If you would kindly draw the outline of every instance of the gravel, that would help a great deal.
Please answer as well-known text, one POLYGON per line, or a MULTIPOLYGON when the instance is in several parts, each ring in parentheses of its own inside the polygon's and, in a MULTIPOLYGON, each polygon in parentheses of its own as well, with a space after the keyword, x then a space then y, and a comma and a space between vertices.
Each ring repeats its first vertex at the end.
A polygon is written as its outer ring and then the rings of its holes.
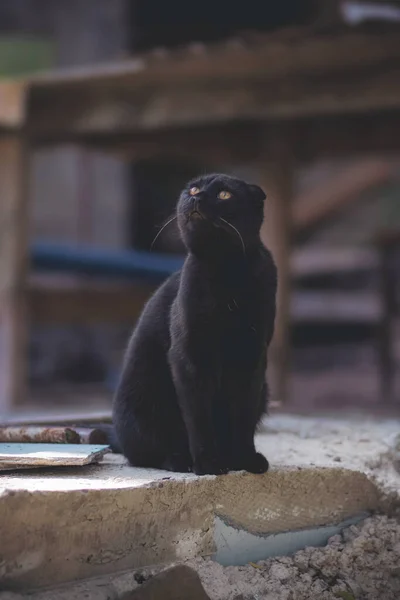
POLYGON ((224 567, 210 560, 198 559, 187 563, 198 571, 206 591, 212 600, 335 600, 400 600, 400 520, 383 516, 375 516, 367 519, 357 526, 352 526, 329 540, 327 546, 320 548, 307 548, 290 557, 275 558, 240 567, 224 567))

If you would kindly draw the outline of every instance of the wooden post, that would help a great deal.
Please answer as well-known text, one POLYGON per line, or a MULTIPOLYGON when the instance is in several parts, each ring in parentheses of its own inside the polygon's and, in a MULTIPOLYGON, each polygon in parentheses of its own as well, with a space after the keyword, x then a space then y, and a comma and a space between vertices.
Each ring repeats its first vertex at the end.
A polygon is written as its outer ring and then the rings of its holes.
POLYGON ((276 146, 271 145, 271 148, 260 165, 260 183, 267 195, 265 206, 265 218, 261 235, 265 245, 272 251, 278 270, 277 314, 275 324, 275 332, 269 355, 269 371, 271 376, 271 400, 280 404, 286 402, 288 395, 290 335, 290 266, 291 232, 292 221, 291 216, 291 205, 293 178, 293 162, 291 157, 290 138, 283 135, 276 146))
POLYGON ((27 262, 27 250, 26 187, 27 178, 24 143, 18 136, 10 133, 0 138, 0 414, 4 414, 24 399, 26 378, 26 342, 25 277, 27 262))
POLYGON ((384 240, 384 236, 376 245, 379 253, 380 261, 380 270, 379 274, 380 284, 380 294, 382 302, 382 313, 377 336, 378 346, 377 344, 380 385, 380 389, 383 402, 389 405, 395 403, 395 390, 396 364, 394 348, 395 344, 395 319, 398 313, 398 304, 396 296, 396 274, 393 268, 393 264, 396 252, 400 246, 397 238, 384 240))

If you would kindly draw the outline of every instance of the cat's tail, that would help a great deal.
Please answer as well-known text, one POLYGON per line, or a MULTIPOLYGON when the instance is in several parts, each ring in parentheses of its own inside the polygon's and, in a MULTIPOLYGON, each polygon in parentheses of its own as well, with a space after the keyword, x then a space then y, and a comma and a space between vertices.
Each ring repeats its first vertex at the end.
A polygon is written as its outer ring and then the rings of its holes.
POLYGON ((93 428, 97 429, 105 434, 107 439, 106 443, 109 445, 113 453, 122 454, 122 450, 117 437, 115 430, 114 425, 110 423, 97 423, 93 424, 93 428))

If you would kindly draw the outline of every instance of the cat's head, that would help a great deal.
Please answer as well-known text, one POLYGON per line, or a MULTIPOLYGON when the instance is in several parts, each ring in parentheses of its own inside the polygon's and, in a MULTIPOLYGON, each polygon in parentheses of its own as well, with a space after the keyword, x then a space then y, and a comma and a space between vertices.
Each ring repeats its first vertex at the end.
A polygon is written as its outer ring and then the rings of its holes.
POLYGON ((221 174, 212 174, 198 177, 189 182, 182 192, 177 205, 177 217, 182 238, 187 248, 194 253, 202 252, 206 247, 215 252, 226 252, 238 250, 244 253, 259 244, 260 229, 263 221, 263 209, 266 196, 260 187, 246 183, 242 180, 221 174))

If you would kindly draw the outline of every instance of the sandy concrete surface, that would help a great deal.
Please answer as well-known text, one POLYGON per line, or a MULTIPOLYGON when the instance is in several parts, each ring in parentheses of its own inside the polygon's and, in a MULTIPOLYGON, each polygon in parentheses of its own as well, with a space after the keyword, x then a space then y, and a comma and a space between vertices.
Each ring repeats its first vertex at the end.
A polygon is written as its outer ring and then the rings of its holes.
MULTIPOLYGON (((0 477, 0 527, 1 535, 0 580, 15 590, 26 589, 89 577, 102 577, 124 570, 128 572, 121 580, 110 575, 105 583, 90 598, 114 598, 134 581, 133 571, 151 564, 193 560, 212 599, 271 598, 292 600, 315 597, 329 600, 333 597, 389 600, 394 597, 399 573, 389 565, 400 565, 398 516, 400 503, 400 477, 397 468, 400 425, 398 421, 310 419, 284 416, 267 419, 256 443, 271 461, 271 472, 262 477, 241 473, 202 478, 129 468, 118 457, 110 456, 105 464, 80 470, 10 474, 0 477), (237 529, 261 535, 337 522, 363 510, 383 511, 392 518, 376 517, 348 533, 344 539, 336 539, 325 549, 315 550, 314 558, 320 555, 339 566, 340 576, 328 581, 311 562, 304 573, 290 558, 271 559, 257 566, 223 567, 206 558, 215 552, 214 525, 216 515, 237 529), (363 578, 378 587, 387 573, 391 573, 391 587, 375 596, 359 587, 363 578), (349 581, 356 577, 354 596, 335 596, 338 577, 349 581), (359 575, 340 563, 339 558, 348 554, 358 563, 359 575), (290 595, 293 581, 300 578, 305 591, 290 595), (280 595, 266 588, 280 580, 280 595), (114 582, 112 596, 107 595, 111 578, 114 582)), ((75 598, 69 586, 68 594, 45 597, 75 598)))
MULTIPOLYGON (((290 557, 282 557, 236 567, 224 567, 208 559, 198 558, 185 562, 199 573, 204 588, 212 600, 338 600, 398 600, 400 596, 400 523, 398 519, 381 516, 367 518, 363 523, 349 528, 331 538, 324 548, 307 548, 290 557)), ((30 594, 0 594, 0 600, 76 600, 84 598, 88 600, 117 600, 128 590, 133 590, 159 572, 161 568, 146 568, 115 576, 30 594)))
POLYGON ((355 414, 352 418, 312 418, 284 415, 265 419, 257 439, 257 445, 260 451, 264 452, 276 468, 289 464, 294 464, 321 467, 331 467, 335 464, 349 470, 362 472, 375 482, 382 496, 381 500, 387 499, 386 510, 392 510, 400 495, 399 457, 400 449, 400 419, 378 419, 355 414))

